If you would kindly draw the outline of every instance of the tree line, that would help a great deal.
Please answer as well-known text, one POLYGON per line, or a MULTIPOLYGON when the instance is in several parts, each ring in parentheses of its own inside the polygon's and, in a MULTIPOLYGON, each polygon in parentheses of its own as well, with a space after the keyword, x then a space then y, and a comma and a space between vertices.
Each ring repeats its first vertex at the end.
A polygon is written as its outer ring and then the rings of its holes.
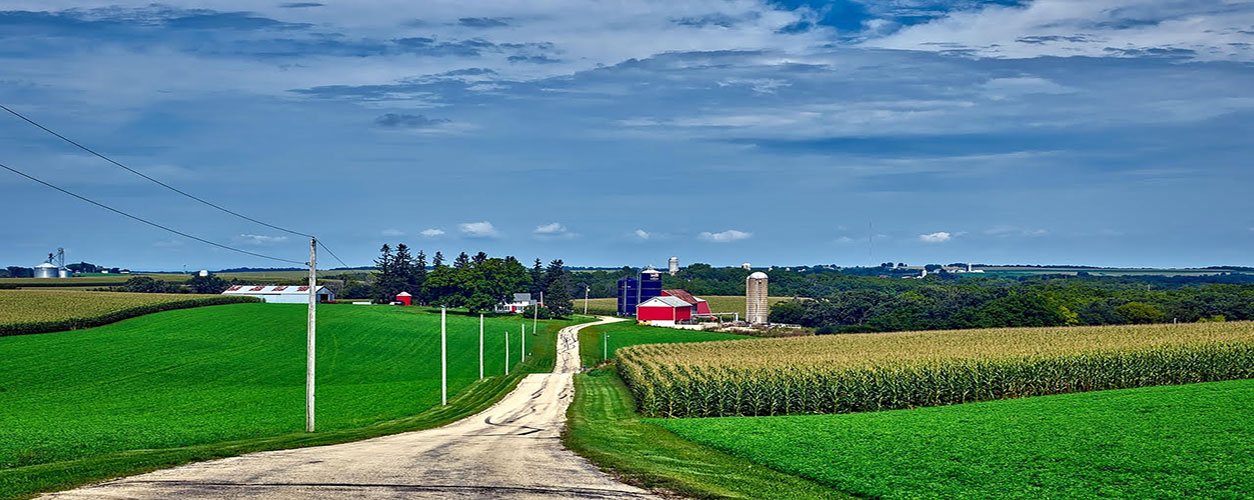
POLYGON ((514 293, 531 293, 534 300, 544 293, 544 307, 539 311, 527 310, 527 314, 537 313, 544 317, 566 317, 573 311, 571 274, 560 259, 551 260, 546 267, 538 257, 530 270, 511 255, 503 258, 491 257, 481 251, 472 256, 462 251, 451 263, 447 263, 441 252, 435 252, 428 264, 427 255, 420 249, 415 255, 407 245, 401 243, 393 247, 384 243, 375 262, 376 269, 369 286, 369 295, 375 303, 390 303, 402 292, 409 293, 417 304, 463 308, 473 312, 492 312, 496 305, 510 301, 514 293))
POLYGON ((770 311, 770 321, 818 328, 818 333, 845 333, 946 329, 1011 327, 1131 324, 1239 320, 1254 320, 1254 286, 1217 283, 1158 289, 1139 283, 1070 277, 1055 277, 1050 279, 1014 280, 976 280, 948 283, 938 280, 901 292, 872 289, 843 290, 819 298, 800 298, 775 304, 770 311))

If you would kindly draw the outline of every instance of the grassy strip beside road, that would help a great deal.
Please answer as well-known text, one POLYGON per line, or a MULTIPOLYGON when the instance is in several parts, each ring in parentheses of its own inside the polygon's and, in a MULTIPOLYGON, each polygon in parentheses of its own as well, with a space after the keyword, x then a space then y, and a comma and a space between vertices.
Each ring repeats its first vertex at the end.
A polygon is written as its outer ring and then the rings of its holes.
POLYGON ((642 344, 703 342, 752 338, 747 336, 724 333, 685 330, 637 325, 634 321, 629 320, 615 323, 586 327, 579 332, 580 355, 584 366, 594 366, 601 362, 605 352, 604 335, 608 334, 609 345, 608 346, 609 358, 615 358, 615 349, 642 344))
POLYGON ((256 298, 213 295, 164 294, 46 290, 0 290, 0 336, 19 335, 81 329, 105 325, 126 319, 162 311, 212 305, 252 302, 259 302, 256 298))
POLYGON ((595 370, 575 377, 575 398, 568 411, 568 429, 563 438, 566 446, 625 481, 646 488, 673 492, 695 498, 848 499, 852 498, 835 490, 804 479, 774 471, 766 467, 685 440, 660 427, 642 422, 634 411, 631 396, 613 371, 595 370))
POLYGON ((454 396, 449 407, 439 407, 439 315, 416 308, 344 305, 319 307, 319 434, 304 435, 304 305, 242 304, 152 314, 104 327, 58 334, 0 338, 0 432, 0 498, 16 497, 180 463, 259 450, 346 441, 438 425, 469 415, 498 399, 525 373, 550 371, 554 363, 555 331, 571 322, 545 322, 539 334, 528 333, 529 360, 519 366, 518 335, 521 318, 490 318, 487 323, 486 374, 491 378, 478 382, 478 317, 449 314, 449 390, 454 396), (510 331, 512 375, 504 378, 503 331, 510 331))
POLYGON ((843 415, 647 420, 694 441, 783 472, 800 476, 867 498, 1077 498, 1247 498, 1254 489, 1254 413, 1254 380, 1233 381, 1073 394, 917 409, 843 415))

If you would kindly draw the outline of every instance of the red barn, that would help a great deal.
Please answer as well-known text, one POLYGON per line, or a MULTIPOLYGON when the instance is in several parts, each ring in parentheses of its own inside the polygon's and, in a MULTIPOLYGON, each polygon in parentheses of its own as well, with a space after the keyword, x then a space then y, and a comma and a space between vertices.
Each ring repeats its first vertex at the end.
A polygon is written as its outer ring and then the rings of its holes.
POLYGON ((637 308, 637 321, 673 322, 691 320, 693 311, 693 305, 676 297, 664 295, 652 298, 639 304, 637 308))
POLYGON ((711 311, 707 301, 696 297, 684 290, 678 289, 662 290, 662 296, 669 296, 677 298, 693 306, 693 314, 698 316, 703 315, 710 315, 711 311))

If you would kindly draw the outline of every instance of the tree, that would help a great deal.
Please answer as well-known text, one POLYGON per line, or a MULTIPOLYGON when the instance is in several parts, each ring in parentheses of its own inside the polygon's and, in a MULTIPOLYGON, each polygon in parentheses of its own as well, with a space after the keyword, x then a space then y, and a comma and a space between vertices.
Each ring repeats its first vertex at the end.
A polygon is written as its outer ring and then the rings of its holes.
POLYGON ((9 277, 17 278, 32 277, 34 276, 34 268, 29 268, 17 266, 7 266, 7 270, 9 277))
POLYGON ((481 265, 488 259, 488 255, 485 252, 481 251, 474 255, 471 259, 471 263, 474 265, 481 265))
POLYGON ((470 258, 465 252, 461 252, 458 256, 454 261, 453 267, 460 270, 468 268, 470 265, 470 258))
POLYGON ((570 291, 571 280, 568 271, 564 270, 564 265, 561 259, 552 260, 544 274, 544 280, 547 284, 545 289, 544 306, 550 310, 554 316, 565 317, 573 312, 573 304, 570 291))
POLYGON ((420 250, 415 256, 414 261, 411 286, 414 290, 415 300, 420 304, 425 304, 429 302, 423 294, 424 286, 427 275, 427 261, 425 253, 420 250))
POLYGON ((460 307, 464 305, 466 300, 465 289, 462 277, 462 270, 443 265, 434 269, 428 274, 423 290, 423 296, 428 298, 429 304, 437 306, 454 307, 460 307))
POLYGON ((98 273, 102 268, 97 265, 84 262, 72 264, 66 265, 66 268, 75 273, 98 273))
POLYGON ((380 304, 391 303, 402 289, 403 282, 397 271, 396 257, 389 245, 385 244, 381 248, 379 258, 375 260, 376 271, 374 282, 372 286, 372 294, 373 302, 380 304))
POLYGON ((441 252, 437 251, 433 258, 432 265, 433 269, 435 268, 439 268, 445 265, 445 259, 441 252))
POLYGON ((1134 324, 1145 324, 1162 322, 1166 319, 1166 314, 1158 308, 1152 305, 1141 302, 1129 302, 1114 308, 1114 312, 1127 323, 1134 324))
POLYGON ((196 276, 187 282, 185 285, 195 293, 200 294, 220 294, 230 287, 231 283, 223 279, 216 276, 196 276))
POLYGON ((176 291, 172 287, 169 282, 144 276, 137 276, 129 279, 116 289, 117 291, 137 293, 170 293, 176 291))
POLYGON ((396 253, 393 260, 393 267, 397 288, 401 291, 407 292, 413 295, 417 295, 421 291, 416 285, 416 276, 414 259, 410 253, 408 247, 402 243, 396 246, 396 253))
POLYGON ((544 269, 542 265, 542 261, 538 258, 536 258, 533 266, 529 272, 531 280, 531 283, 529 291, 534 299, 538 299, 541 292, 544 291, 547 284, 544 279, 544 269))

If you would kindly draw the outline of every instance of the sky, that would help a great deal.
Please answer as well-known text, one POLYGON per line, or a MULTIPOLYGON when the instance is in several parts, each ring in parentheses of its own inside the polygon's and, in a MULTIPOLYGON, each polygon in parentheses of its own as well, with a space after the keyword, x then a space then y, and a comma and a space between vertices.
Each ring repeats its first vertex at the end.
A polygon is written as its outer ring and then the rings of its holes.
MULTIPOLYGON (((384 242, 451 256, 462 250, 587 266, 665 266, 667 258, 723 265, 930 263, 1073 264, 1140 267, 1254 265, 1254 164, 1254 2, 1209 0, 865 1, 366 1, 276 2, 225 0, 210 3, 5 0, 0 9, 0 103, 149 176, 248 216, 318 237, 349 265, 368 265, 384 242)), ((0 264, 32 266, 60 246, 70 260, 150 270, 288 266, 168 234, 0 170, 5 215, 0 264)), ((0 113, 0 162, 111 206, 223 245, 300 262, 307 258, 308 240, 213 210, 108 164, 6 113, 0 113)), ((340 265, 323 254, 322 267, 340 265)))

